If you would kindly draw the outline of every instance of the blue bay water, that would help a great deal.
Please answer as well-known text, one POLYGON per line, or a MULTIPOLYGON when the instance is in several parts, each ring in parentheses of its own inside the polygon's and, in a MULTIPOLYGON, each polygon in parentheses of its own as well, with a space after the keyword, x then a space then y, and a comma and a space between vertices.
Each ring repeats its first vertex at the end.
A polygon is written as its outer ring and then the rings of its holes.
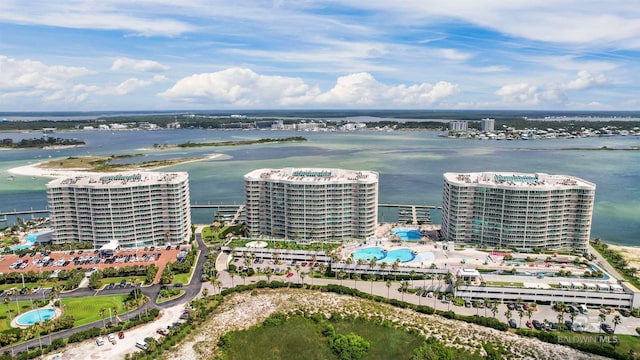
MULTIPOLYGON (((308 132, 220 130, 181 130, 154 131, 81 131, 59 132, 54 136, 84 140, 88 144, 81 148, 53 150, 32 149, 0 151, 0 210, 46 208, 46 179, 18 176, 9 181, 8 169, 37 162, 71 156, 92 155, 143 154, 146 156, 125 161, 142 161, 205 156, 218 153, 224 155, 216 159, 183 164, 163 169, 169 171, 185 171, 189 172, 192 203, 207 204, 239 204, 243 202, 243 175, 252 170, 265 167, 331 167, 379 171, 380 175, 380 203, 391 203, 441 205, 442 173, 448 172, 500 171, 507 172, 538 172, 573 175, 595 183, 597 187, 592 236, 613 243, 640 246, 640 151, 564 150, 570 148, 628 148, 640 146, 640 137, 617 137, 516 141, 459 140, 439 137, 437 132, 415 131, 380 132, 374 131, 346 132, 308 132), (309 141, 300 143, 276 143, 242 146, 157 150, 142 150, 155 144, 167 144, 288 137, 304 135, 309 141)), ((192 215, 195 223, 210 222, 213 216, 213 210, 195 210, 192 215)), ((36 133, 0 133, 0 138, 10 137, 16 140, 41 136, 36 133)), ((433 215, 434 222, 439 222, 438 214, 433 215)), ((385 215, 385 220, 390 220, 391 215, 385 215)))

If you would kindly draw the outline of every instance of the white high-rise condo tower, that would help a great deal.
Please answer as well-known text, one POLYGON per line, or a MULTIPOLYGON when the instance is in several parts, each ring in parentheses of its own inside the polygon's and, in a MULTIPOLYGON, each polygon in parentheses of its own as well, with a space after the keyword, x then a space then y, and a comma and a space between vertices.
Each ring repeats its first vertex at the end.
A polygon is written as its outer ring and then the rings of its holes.
POLYGON ((521 250, 546 249, 570 249, 586 251, 591 227, 596 185, 575 177, 564 175, 483 172, 481 173, 444 173, 442 217, 442 235, 445 240, 460 242, 470 242, 494 248, 513 248, 521 250))
POLYGON ((378 173, 370 171, 356 171, 337 169, 313 168, 284 168, 282 169, 261 169, 250 172, 244 176, 245 188, 245 210, 249 234, 254 237, 260 235, 309 241, 321 241, 357 238, 362 239, 372 235, 377 224, 378 204, 378 173))
POLYGON ((47 192, 51 226, 54 230, 52 242, 59 244, 70 242, 92 242, 95 249, 113 241, 117 241, 120 247, 130 247, 168 244, 180 244, 190 239, 191 233, 190 200, 187 172, 167 173, 143 172, 110 174, 89 173, 73 177, 60 178, 47 183, 47 192))

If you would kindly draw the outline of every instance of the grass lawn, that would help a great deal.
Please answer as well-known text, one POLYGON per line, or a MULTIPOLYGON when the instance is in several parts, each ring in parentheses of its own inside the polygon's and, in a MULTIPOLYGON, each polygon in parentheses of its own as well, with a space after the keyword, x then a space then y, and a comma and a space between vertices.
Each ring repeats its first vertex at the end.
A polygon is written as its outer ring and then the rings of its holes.
POLYGON ((180 297, 185 294, 185 291, 183 290, 179 290, 177 294, 169 297, 158 297, 157 302, 158 304, 164 302, 180 297))
POLYGON ((311 360, 338 359, 330 350, 320 332, 320 328, 310 320, 301 318, 293 318, 279 326, 254 328, 233 333, 229 349, 227 359, 241 360, 242 359, 253 360, 258 358, 264 360, 289 359, 311 360))
POLYGON ((17 305, 15 301, 11 301, 8 305, 6 304, 0 304, 0 331, 11 329, 10 323, 12 319, 16 316, 16 311, 19 307, 21 314, 32 309, 30 301, 20 301, 17 305), (11 311, 11 315, 8 314, 8 309, 12 310, 11 311))
POLYGON ((75 317, 75 326, 87 324, 102 319, 100 315, 100 309, 104 308, 107 309, 105 316, 106 321, 108 321, 108 309, 111 308, 117 307, 119 313, 124 313, 123 303, 127 295, 114 295, 112 296, 101 296, 74 298, 66 298, 62 299, 66 313, 75 317))
MULTIPOLYGON (((258 327, 232 333, 230 345, 226 353, 228 359, 309 359, 337 359, 328 346, 326 338, 321 334, 322 326, 304 318, 294 317, 279 326, 258 327)), ((419 347, 425 340, 419 336, 410 334, 401 329, 388 328, 365 321, 351 321, 345 320, 333 323, 337 334, 346 334, 353 332, 370 342, 371 348, 365 359, 407 359, 411 358, 414 348, 419 347)))
MULTIPOLYGON (((66 281, 48 280, 43 283, 42 285, 38 283, 33 282, 29 283, 30 282, 25 282, 25 287, 30 288, 42 287, 43 288, 51 288, 55 285, 64 286, 66 283, 66 281)), ((7 290, 13 288, 20 289, 23 287, 21 282, 16 283, 6 284, 0 284, 0 290, 7 290)))

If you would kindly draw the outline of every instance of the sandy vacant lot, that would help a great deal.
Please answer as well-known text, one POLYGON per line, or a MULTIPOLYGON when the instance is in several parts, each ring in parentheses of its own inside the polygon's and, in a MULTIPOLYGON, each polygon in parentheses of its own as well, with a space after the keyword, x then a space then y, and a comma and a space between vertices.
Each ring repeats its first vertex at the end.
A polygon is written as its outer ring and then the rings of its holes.
POLYGON ((162 336, 156 333, 157 329, 167 326, 174 322, 178 321, 181 314, 184 309, 184 305, 180 305, 161 311, 159 320, 152 323, 133 329, 125 331, 125 339, 116 339, 117 343, 114 345, 108 342, 106 336, 104 336, 105 344, 101 346, 96 345, 95 338, 78 344, 67 347, 63 353, 62 359, 80 359, 107 360, 124 359, 125 354, 140 351, 135 346, 136 341, 149 337, 158 338, 162 336))

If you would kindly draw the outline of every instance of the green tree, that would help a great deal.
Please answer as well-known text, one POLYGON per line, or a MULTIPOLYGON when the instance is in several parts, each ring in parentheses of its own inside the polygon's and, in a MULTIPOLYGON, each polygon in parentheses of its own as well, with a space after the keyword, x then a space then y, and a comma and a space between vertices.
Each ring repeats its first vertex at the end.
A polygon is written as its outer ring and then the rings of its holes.
POLYGON ((621 323, 621 319, 620 315, 615 315, 612 321, 614 325, 613 332, 614 333, 615 333, 616 327, 621 323))
POLYGON ((370 343, 363 338, 353 333, 350 333, 346 335, 337 335, 330 340, 330 347, 340 360, 358 360, 364 358, 369 351, 371 346, 370 343))

